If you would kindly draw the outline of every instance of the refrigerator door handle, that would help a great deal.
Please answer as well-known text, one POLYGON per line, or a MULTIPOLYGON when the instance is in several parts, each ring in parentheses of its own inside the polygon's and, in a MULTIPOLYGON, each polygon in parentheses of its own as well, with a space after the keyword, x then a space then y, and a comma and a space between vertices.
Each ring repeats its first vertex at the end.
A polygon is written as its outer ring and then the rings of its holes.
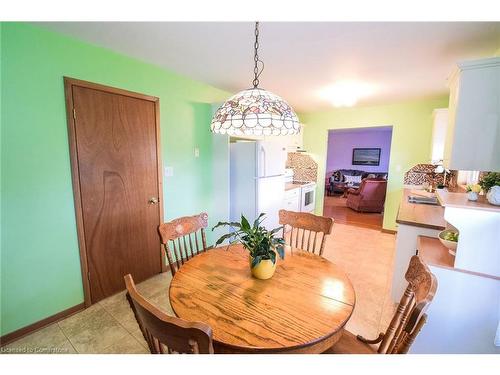
POLYGON ((262 176, 259 177, 266 177, 266 153, 265 149, 261 144, 260 148, 261 162, 262 176))

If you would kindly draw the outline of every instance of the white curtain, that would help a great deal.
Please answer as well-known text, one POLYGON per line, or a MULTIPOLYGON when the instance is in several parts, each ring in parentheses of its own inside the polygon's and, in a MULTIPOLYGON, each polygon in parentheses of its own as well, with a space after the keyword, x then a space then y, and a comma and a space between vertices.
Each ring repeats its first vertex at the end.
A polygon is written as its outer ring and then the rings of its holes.
POLYGON ((480 171, 458 171, 457 183, 461 185, 473 184, 477 184, 479 180, 479 177, 480 171))

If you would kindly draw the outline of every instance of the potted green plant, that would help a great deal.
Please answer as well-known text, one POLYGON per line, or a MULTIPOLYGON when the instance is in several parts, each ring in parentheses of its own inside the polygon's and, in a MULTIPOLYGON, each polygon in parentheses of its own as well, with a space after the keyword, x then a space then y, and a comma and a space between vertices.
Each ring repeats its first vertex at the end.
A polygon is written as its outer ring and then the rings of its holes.
POLYGON ((466 187, 466 189, 468 200, 473 201, 477 201, 478 199, 478 194, 481 190, 481 186, 477 184, 468 184, 466 187))
POLYGON ((241 243, 245 249, 249 251, 250 265, 252 275, 259 279, 269 279, 274 273, 276 267, 277 253, 284 260, 284 238, 277 237, 277 233, 284 227, 279 227, 269 231, 265 227, 261 225, 264 218, 265 214, 261 213, 251 226, 249 222, 242 214, 240 223, 236 222, 220 222, 211 229, 213 230, 219 227, 227 226, 231 228, 231 232, 220 237, 216 242, 215 247, 227 240, 231 243, 241 243))
POLYGON ((494 205, 500 205, 500 172, 490 172, 483 177, 479 183, 481 187, 486 194, 486 199, 487 197, 488 202, 494 205))

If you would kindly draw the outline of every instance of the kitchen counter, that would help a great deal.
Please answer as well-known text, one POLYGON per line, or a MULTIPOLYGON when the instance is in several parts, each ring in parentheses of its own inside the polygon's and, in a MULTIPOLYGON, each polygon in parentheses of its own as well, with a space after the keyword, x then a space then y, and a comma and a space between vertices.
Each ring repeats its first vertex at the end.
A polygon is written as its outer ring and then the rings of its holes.
POLYGON ((455 257, 449 253, 449 250, 442 244, 438 238, 436 238, 425 236, 418 236, 417 243, 418 255, 423 259, 426 264, 439 267, 452 268, 454 267, 455 257))
POLYGON ((407 283, 405 279, 405 274, 411 257, 416 254, 418 247, 418 241, 419 236, 424 236, 433 238, 437 238, 439 232, 445 229, 447 225, 445 218, 445 208, 439 205, 419 204, 408 202, 408 197, 413 189, 404 189, 396 221, 398 224, 398 229, 396 239, 396 248, 391 295, 394 302, 399 301, 406 287, 407 283))
POLYGON ((451 192, 445 189, 438 189, 436 193, 438 200, 442 206, 447 207, 460 208, 482 210, 500 212, 500 206, 496 206, 489 203, 484 195, 480 196, 477 201, 468 201, 467 194, 456 192, 451 192))
POLYGON ((500 253, 497 246, 500 242, 500 207, 489 204, 485 199, 484 196, 480 196, 478 201, 474 202, 467 200, 467 195, 463 193, 458 193, 450 192, 444 189, 437 190, 437 197, 444 209, 444 215, 446 222, 455 227, 460 234, 456 252, 455 267, 461 269, 491 276, 500 277, 500 253))
POLYGON ((496 280, 500 280, 500 277, 462 269, 455 267, 455 256, 451 255, 446 247, 440 242, 438 238, 434 238, 425 236, 418 236, 417 244, 418 254, 424 261, 427 265, 470 274, 473 275, 490 278, 496 280))
POLYGON ((408 202, 408 196, 411 195, 411 189, 404 189, 403 196, 399 209, 396 221, 398 224, 402 224, 438 230, 444 230, 446 226, 446 222, 444 218, 444 208, 438 205, 418 204, 408 202))
POLYGON ((294 183, 287 182, 285 185, 285 191, 288 191, 294 189, 300 188, 303 185, 294 183))

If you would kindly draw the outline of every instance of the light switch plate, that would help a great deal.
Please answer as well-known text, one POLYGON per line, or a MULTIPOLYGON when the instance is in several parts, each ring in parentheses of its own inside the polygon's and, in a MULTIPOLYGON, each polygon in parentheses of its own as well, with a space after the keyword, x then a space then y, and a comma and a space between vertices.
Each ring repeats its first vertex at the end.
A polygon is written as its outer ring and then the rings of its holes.
POLYGON ((166 166, 164 169, 164 177, 172 177, 174 172, 173 169, 174 168, 170 166, 166 166))
POLYGON ((197 146, 194 150, 194 155, 197 159, 199 156, 199 149, 197 146))

